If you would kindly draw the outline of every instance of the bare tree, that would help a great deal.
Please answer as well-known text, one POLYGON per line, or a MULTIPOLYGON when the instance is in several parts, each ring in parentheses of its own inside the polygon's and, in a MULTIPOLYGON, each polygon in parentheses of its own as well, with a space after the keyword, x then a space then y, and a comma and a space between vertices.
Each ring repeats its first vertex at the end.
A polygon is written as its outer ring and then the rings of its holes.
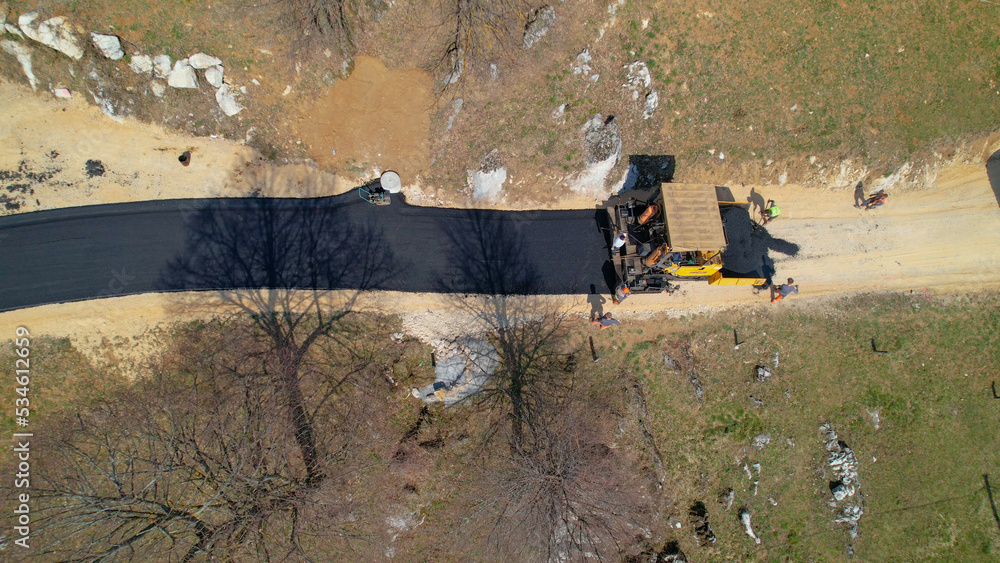
POLYGON ((294 435, 304 461, 308 485, 318 485, 322 479, 314 427, 301 389, 300 370, 311 348, 321 339, 332 336, 339 322, 350 313, 357 297, 366 289, 393 275, 401 265, 396 265, 379 229, 369 224, 358 224, 346 229, 330 229, 329 225, 343 220, 334 208, 313 209, 282 200, 250 199, 242 203, 247 207, 242 215, 218 212, 210 208, 195 214, 189 220, 189 241, 184 257, 174 262, 164 274, 163 287, 174 290, 195 287, 217 287, 223 300, 234 305, 239 314, 250 319, 268 343, 260 369, 282 393, 287 415, 295 430, 294 435), (351 287, 349 291, 333 291, 342 287, 351 287))
POLYGON ((563 315, 552 305, 537 297, 513 296, 487 296, 479 299, 479 314, 490 329, 499 362, 478 399, 501 410, 510 424, 508 439, 512 452, 519 453, 532 450, 546 419, 545 409, 558 401, 561 395, 571 384, 569 373, 569 356, 560 349, 565 332, 562 327, 563 315))
POLYGON ((386 0, 285 0, 283 2, 294 19, 296 26, 302 33, 300 39, 307 42, 316 41, 335 44, 343 56, 354 55, 357 27, 365 16, 370 15, 376 20, 380 19, 390 7, 386 0))
POLYGON ((584 559, 586 552, 601 559, 618 560, 642 528, 639 522, 649 522, 655 518, 644 484, 635 479, 631 468, 633 462, 627 449, 610 447, 609 421, 585 401, 575 401, 551 413, 533 451, 500 456, 483 456, 477 465, 481 478, 469 533, 477 550, 485 548, 503 560, 562 561, 584 559))
POLYGON ((456 79, 461 76, 466 66, 475 61, 503 53, 516 39, 525 19, 528 4, 523 0, 449 0, 449 18, 452 28, 446 47, 445 52, 453 74, 456 79))
POLYGON ((542 404, 556 399, 567 382, 567 355, 564 349, 563 313, 553 300, 535 294, 542 290, 541 281, 533 262, 525 257, 526 244, 518 222, 500 214, 477 210, 471 212, 471 228, 449 229, 454 270, 450 278, 442 281, 442 290, 454 293, 453 287, 471 288, 474 293, 457 302, 464 310, 476 316, 495 348, 497 364, 474 400, 498 410, 510 424, 508 439, 511 450, 517 452, 534 447, 525 440, 535 431, 542 404))
POLYGON ((58 438, 44 443, 43 485, 37 489, 45 504, 39 511, 39 525, 47 541, 43 554, 67 561, 97 561, 159 556, 184 562, 223 547, 232 554, 267 554, 289 548, 297 497, 306 489, 300 453, 288 439, 289 428, 274 419, 283 409, 281 393, 275 393, 267 378, 256 374, 258 350, 244 350, 245 354, 213 353, 210 371, 203 365, 189 365, 191 374, 159 372, 152 381, 137 383, 64 420, 58 438), (284 541, 273 541, 276 532, 284 541))
MULTIPOLYGON (((153 370, 153 378, 140 381, 54 424, 42 447, 37 525, 45 546, 39 554, 60 561, 95 561, 124 559, 185 561, 222 554, 227 558, 278 559, 297 553, 305 557, 298 536, 346 537, 347 533, 330 514, 347 513, 336 506, 349 503, 334 492, 360 467, 351 453, 358 446, 357 425, 346 422, 362 415, 353 408, 367 403, 354 394, 339 408, 324 408, 333 396, 343 396, 347 388, 379 389, 378 361, 358 361, 361 356, 348 356, 338 370, 324 364, 324 378, 309 382, 305 403, 314 406, 309 416, 325 429, 315 441, 316 452, 331 452, 310 462, 294 436, 299 426, 283 415, 287 408, 285 392, 266 371, 271 355, 267 343, 253 338, 254 325, 228 320, 179 332, 173 348, 153 370), (320 492, 312 476, 318 474, 331 485, 320 492), (313 474, 303 469, 310 463, 317 464, 313 474)), ((370 331, 365 340, 379 341, 370 331)))
POLYGON ((612 409, 581 383, 574 359, 578 351, 567 341, 566 316, 555 300, 538 294, 559 289, 543 286, 516 217, 473 210, 470 222, 449 232, 454 269, 442 283, 444 291, 454 287, 471 288, 474 292, 457 301, 463 310, 476 316, 496 351, 494 369, 472 402, 485 407, 492 416, 480 446, 470 460, 475 477, 463 488, 472 513, 458 541, 478 555, 485 549, 497 560, 565 560, 582 558, 585 552, 615 559, 636 532, 631 518, 648 516, 648 503, 643 500, 643 485, 629 478, 629 456, 611 448, 606 413, 612 409), (504 435, 505 443, 493 439, 504 435))

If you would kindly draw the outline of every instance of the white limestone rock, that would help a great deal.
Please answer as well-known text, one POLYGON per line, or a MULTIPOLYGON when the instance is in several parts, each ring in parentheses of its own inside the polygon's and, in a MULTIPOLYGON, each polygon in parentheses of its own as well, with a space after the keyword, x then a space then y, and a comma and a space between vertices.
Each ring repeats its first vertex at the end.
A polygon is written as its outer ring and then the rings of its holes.
POLYGON ((146 55, 136 55, 130 58, 129 66, 133 72, 139 75, 150 75, 153 70, 153 62, 152 58, 146 55))
POLYGON ((166 85, 162 82, 154 80, 150 84, 150 89, 153 94, 157 97, 162 98, 166 90, 166 85))
POLYGON ((507 180, 507 171, 502 167, 492 171, 469 171, 468 182, 473 187, 473 199, 478 200, 494 198, 501 193, 503 185, 507 180))
POLYGON ((623 84, 624 87, 631 91, 633 100, 638 100, 640 95, 640 91, 650 88, 651 82, 651 76, 645 62, 640 61, 636 61, 626 66, 628 75, 626 84, 623 84))
POLYGON ((39 17, 39 12, 30 12, 21 15, 18 20, 18 24, 22 32, 29 38, 52 48, 74 59, 81 59, 83 55, 83 50, 71 26, 64 17, 55 17, 41 22, 37 21, 39 17))
POLYGON ((482 160, 478 171, 468 171, 467 182, 473 190, 473 199, 477 200, 494 198, 500 194, 507 179, 507 173, 502 164, 502 159, 498 149, 492 149, 482 160))
POLYGON ((114 121, 121 123, 123 122, 123 117, 118 113, 114 102, 111 100, 106 99, 91 92, 91 95, 95 103, 103 113, 114 121))
POLYGON ((235 94, 227 84, 223 84, 216 92, 216 98, 219 105, 225 115, 230 116, 236 115, 244 109, 235 99, 235 94))
POLYGON ((100 34, 92 32, 90 35, 93 42, 103 56, 111 60, 119 60, 124 56, 124 52, 121 47, 120 38, 114 35, 100 34))
MULTIPOLYGON (((651 90, 645 98, 643 118, 648 120, 652 117, 658 106, 659 97, 657 90, 651 90)), ((719 158, 722 158, 721 154, 719 158)))
POLYGON ((195 69, 202 70, 214 66, 222 64, 222 61, 216 57, 208 55, 204 53, 199 53, 192 55, 187 59, 189 64, 195 69))
POLYGON ((589 64, 592 60, 592 57, 589 52, 589 48, 586 48, 578 54, 571 65, 571 69, 575 75, 579 75, 588 76, 592 70, 589 64))
POLYGON ((835 500, 839 502, 845 499, 849 494, 848 488, 844 486, 843 483, 839 483, 830 489, 833 495, 835 500))
POLYGON ((565 112, 569 104, 563 103, 556 108, 551 114, 551 118, 560 124, 564 124, 566 119, 565 116, 565 112))
POLYGON ((453 109, 451 114, 446 125, 446 131, 450 131, 454 124, 455 120, 459 114, 464 104, 464 98, 456 98, 453 103, 453 109))
POLYGON ((746 508, 742 508, 739 513, 739 517, 744 526, 744 530, 747 535, 754 540, 755 544, 760 544, 761 540, 754 532, 751 525, 751 521, 749 512, 746 508))
POLYGON ((223 75, 224 73, 222 65, 214 65, 204 69, 204 76, 206 80, 212 87, 217 89, 221 87, 223 83, 223 75))
POLYGON ((174 88, 183 89, 193 89, 198 87, 196 74, 194 70, 188 63, 186 59, 182 59, 175 62, 174 66, 168 77, 168 85, 174 88))
POLYGON ((556 20, 556 13, 554 7, 545 4, 534 11, 525 27, 523 38, 523 45, 525 49, 529 49, 539 42, 556 20))
POLYGON ((171 68, 172 62, 170 56, 165 54, 163 55, 158 55, 153 58, 153 72, 156 78, 164 79, 168 78, 171 72, 171 68))
POLYGON ((23 33, 14 25, 8 22, 3 24, 3 27, 7 32, 17 36, 23 39, 24 37, 23 33))
POLYGON ((598 113, 585 123, 581 130, 584 136, 583 143, 583 154, 586 165, 585 169, 574 176, 570 181, 570 188, 588 197, 593 197, 597 199, 605 199, 610 194, 609 187, 605 185, 609 175, 620 159, 622 146, 622 140, 617 122, 610 116, 606 119, 598 113))
POLYGON ((37 90, 37 80, 32 70, 31 55, 30 49, 26 46, 16 41, 5 40, 0 43, 0 47, 6 52, 14 56, 22 67, 22 69, 28 79, 33 90, 37 90))

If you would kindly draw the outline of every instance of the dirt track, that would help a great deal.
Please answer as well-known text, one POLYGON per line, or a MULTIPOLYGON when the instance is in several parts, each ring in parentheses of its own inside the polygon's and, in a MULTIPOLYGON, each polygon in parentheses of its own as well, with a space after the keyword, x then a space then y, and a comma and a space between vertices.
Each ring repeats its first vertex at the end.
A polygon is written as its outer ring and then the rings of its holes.
MULTIPOLYGON (((953 161, 929 174, 926 186, 890 189, 889 203, 868 213, 852 207, 853 184, 829 188, 794 186, 754 186, 763 197, 777 200, 784 213, 767 228, 773 236, 797 244, 801 250, 794 258, 774 253, 777 280, 794 276, 802 291, 794 300, 803 304, 818 296, 871 291, 964 292, 1000 288, 1000 207, 989 184, 984 162, 999 147, 996 135, 964 149, 953 161)), ((139 123, 111 123, 94 109, 75 103, 65 112, 23 90, 0 81, 10 101, 0 135, 5 150, 0 151, 0 169, 16 169, 21 161, 43 163, 47 146, 77 146, 88 138, 106 139, 78 155, 79 171, 65 171, 58 186, 39 186, 35 193, 41 204, 27 209, 156 198, 235 195, 233 176, 251 160, 240 145, 222 140, 182 139, 139 123), (177 148, 195 146, 233 156, 230 168, 204 174, 194 190, 190 181, 170 174, 157 179, 139 174, 154 159, 164 158, 156 144, 177 148), (82 161, 97 157, 119 170, 123 179, 111 189, 88 185, 82 161), (73 115, 58 136, 51 131, 65 119, 55 112, 73 115), (121 146, 129 147, 133 158, 120 158, 121 146)), ((92 340, 97 336, 136 335, 179 314, 172 302, 189 303, 192 297, 184 295, 121 298, 16 311, 0 315, 0 334, 11 334, 12 326, 28 325, 36 332, 92 340)), ((653 311, 679 313, 766 301, 746 288, 720 288, 701 283, 686 283, 683 294, 632 298, 613 310, 623 318, 643 318, 653 311)), ((439 297, 419 294, 390 294, 374 299, 382 310, 414 314, 440 308, 439 297)), ((302 188, 309 195, 343 192, 334 179, 301 181, 284 182, 283 194, 302 188)), ((752 186, 732 186, 736 199, 747 200, 752 186)), ((572 300, 576 311, 588 312, 584 295, 572 300)), ((260 169, 259 178, 274 177, 274 172, 260 169)), ((188 169, 177 168, 177 174, 186 174, 188 169)))

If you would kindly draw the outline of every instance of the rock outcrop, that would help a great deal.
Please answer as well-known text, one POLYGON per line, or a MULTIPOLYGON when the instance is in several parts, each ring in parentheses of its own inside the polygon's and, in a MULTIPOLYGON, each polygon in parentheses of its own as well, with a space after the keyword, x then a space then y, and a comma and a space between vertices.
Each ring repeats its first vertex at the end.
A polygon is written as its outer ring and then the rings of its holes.
POLYGON ((544 5, 535 10, 526 25, 523 37, 523 45, 525 49, 530 49, 543 37, 554 23, 556 19, 556 15, 555 10, 552 6, 544 5))
POLYGON ((84 53, 78 38, 73 32, 72 27, 67 21, 65 17, 55 17, 39 22, 40 13, 36 12, 30 12, 21 15, 18 20, 19 29, 29 38, 52 48, 74 59, 81 59, 84 53))
POLYGON ((214 65, 205 69, 204 76, 207 82, 216 89, 220 88, 223 84, 223 75, 224 73, 222 65, 214 65))
POLYGON ((156 55, 152 60, 154 77, 162 79, 167 79, 171 72, 171 59, 169 55, 156 55))
POLYGON ((204 53, 198 53, 187 58, 188 64, 195 69, 200 70, 206 69, 210 67, 222 64, 222 61, 216 57, 208 55, 204 53))
POLYGON ((235 99, 235 94, 227 84, 222 84, 222 86, 217 90, 215 95, 218 103, 223 112, 227 116, 232 116, 237 114, 244 109, 235 99))
POLYGON ((622 148, 622 141, 618 125, 613 116, 606 118, 598 113, 585 123, 581 130, 583 134, 583 153, 586 165, 584 170, 571 180, 570 188, 580 193, 597 198, 606 198, 609 194, 605 182, 608 176, 620 159, 622 148))
POLYGON ((482 159, 480 169, 476 171, 468 171, 468 183, 473 189, 473 199, 478 200, 494 198, 499 195, 507 178, 507 173, 502 164, 502 160, 498 150, 494 149, 482 159))
POLYGON ((703 502, 698 501, 693 504, 689 511, 689 519, 694 531, 695 535, 703 546, 713 545, 716 541, 716 537, 710 525, 707 509, 703 502))
POLYGON ((119 37, 112 35, 93 33, 92 31, 91 36, 92 41, 103 56, 111 60, 120 60, 124 55, 119 37))
POLYGON ((839 523, 845 523, 849 525, 849 534, 852 539, 857 538, 859 520, 864 513, 863 496, 860 492, 860 485, 858 481, 858 474, 859 462, 852 449, 840 439, 829 423, 824 423, 820 428, 820 432, 824 434, 826 449, 829 453, 828 465, 837 479, 830 482, 830 489, 833 496, 831 506, 836 507, 843 502, 840 515, 833 521, 839 523))
POLYGON ((153 62, 152 58, 146 55, 135 55, 131 57, 129 64, 130 69, 135 73, 139 75, 151 75, 153 70, 153 62))
POLYGON ((744 530, 747 535, 754 540, 756 544, 760 544, 761 540, 754 532, 752 528, 751 523, 749 511, 745 508, 741 508, 739 512, 739 518, 741 522, 744 526, 744 530))
POLYGON ((37 89, 37 80, 32 70, 31 53, 30 49, 26 46, 18 42, 9 40, 0 41, 0 47, 6 52, 14 56, 22 67, 22 69, 28 79, 33 90, 37 89))
POLYGON ((176 61, 167 79, 168 85, 174 88, 187 89, 194 89, 198 87, 195 70, 188 63, 186 59, 176 61))

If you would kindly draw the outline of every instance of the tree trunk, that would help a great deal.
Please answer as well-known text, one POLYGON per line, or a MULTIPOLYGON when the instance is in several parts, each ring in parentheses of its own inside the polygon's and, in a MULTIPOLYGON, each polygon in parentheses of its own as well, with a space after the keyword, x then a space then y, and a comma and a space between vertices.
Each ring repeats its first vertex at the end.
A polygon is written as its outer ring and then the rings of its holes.
POLYGON ((524 408, 523 407, 521 375, 517 373, 512 373, 510 379, 510 386, 509 391, 512 405, 511 428, 511 449, 512 453, 518 454, 522 452, 524 408))
POLYGON ((316 486, 323 478, 319 465, 317 448, 312 426, 305 409, 303 398, 298 376, 300 357, 294 347, 285 345, 279 352, 279 371, 278 375, 285 399, 290 421, 294 430, 296 441, 302 455, 306 470, 306 486, 316 486))

